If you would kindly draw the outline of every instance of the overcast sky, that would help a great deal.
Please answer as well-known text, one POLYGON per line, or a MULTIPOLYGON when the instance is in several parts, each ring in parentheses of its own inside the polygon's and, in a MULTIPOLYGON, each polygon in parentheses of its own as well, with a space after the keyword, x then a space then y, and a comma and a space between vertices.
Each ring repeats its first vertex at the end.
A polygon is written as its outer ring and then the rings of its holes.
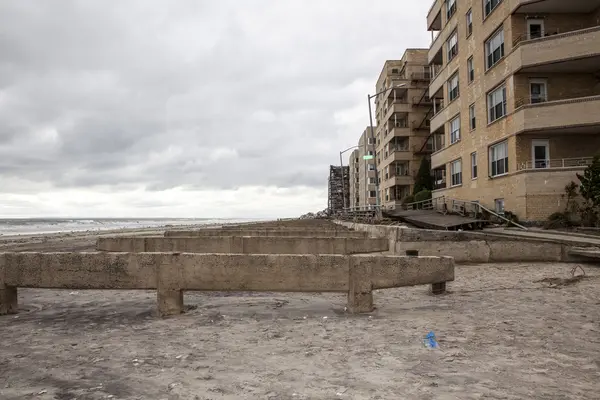
POLYGON ((399 59, 406 47, 427 47, 426 17, 431 1, 387 0, 180 0, 174 1, 142 0, 136 1, 0 0, 0 217, 22 216, 139 217, 165 216, 184 217, 288 217, 327 207, 327 180, 329 164, 339 164, 339 151, 353 145, 368 122, 367 93, 372 93, 385 59, 399 59))

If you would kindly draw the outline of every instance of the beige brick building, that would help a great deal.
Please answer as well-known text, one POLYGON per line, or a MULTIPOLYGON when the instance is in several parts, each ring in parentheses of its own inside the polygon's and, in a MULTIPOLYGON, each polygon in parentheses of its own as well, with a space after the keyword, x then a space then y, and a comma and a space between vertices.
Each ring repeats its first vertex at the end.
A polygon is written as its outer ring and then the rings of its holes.
POLYGON ((428 155, 433 149, 431 139, 429 139, 429 116, 433 107, 428 95, 428 88, 430 81, 430 71, 428 65, 428 49, 407 49, 401 60, 390 60, 386 61, 376 84, 376 92, 384 92, 375 98, 376 140, 376 153, 378 173, 380 182, 380 202, 386 208, 394 208, 403 198, 412 193, 416 175, 423 157, 428 155))
POLYGON ((374 155, 375 147, 369 128, 366 128, 360 136, 357 149, 353 151, 349 158, 351 191, 350 208, 357 210, 367 209, 376 203, 375 160, 363 160, 364 155, 374 155))
POLYGON ((429 51, 428 60, 432 77, 428 92, 434 103, 434 115, 430 122, 434 151, 431 157, 436 186, 434 197, 444 196, 458 199, 478 201, 489 208, 516 213, 521 220, 542 221, 552 212, 565 210, 564 186, 572 180, 577 181, 575 174, 583 169, 600 150, 600 0, 435 0, 427 17, 428 29, 436 34, 429 51))

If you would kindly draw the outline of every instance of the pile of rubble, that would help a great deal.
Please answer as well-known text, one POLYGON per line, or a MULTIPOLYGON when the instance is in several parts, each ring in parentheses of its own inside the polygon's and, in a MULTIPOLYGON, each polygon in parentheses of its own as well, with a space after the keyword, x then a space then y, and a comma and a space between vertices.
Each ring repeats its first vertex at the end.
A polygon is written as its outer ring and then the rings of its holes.
POLYGON ((328 218, 330 214, 327 208, 325 210, 314 213, 310 212, 301 216, 300 215, 300 219, 323 219, 328 218))

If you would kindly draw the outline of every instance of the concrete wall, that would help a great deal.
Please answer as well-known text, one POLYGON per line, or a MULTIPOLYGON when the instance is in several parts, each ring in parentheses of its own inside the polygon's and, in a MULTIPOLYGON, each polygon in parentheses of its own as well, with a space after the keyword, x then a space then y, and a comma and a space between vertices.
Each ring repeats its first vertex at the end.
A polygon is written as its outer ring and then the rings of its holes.
POLYGON ((337 231, 313 229, 288 230, 274 229, 239 229, 241 230, 231 229, 226 230, 220 229, 202 229, 198 230, 167 230, 164 234, 165 237, 189 237, 212 236, 221 236, 225 235, 232 236, 256 236, 260 237, 267 236, 292 237, 303 237, 326 238, 335 237, 346 238, 365 238, 369 236, 366 232, 352 231, 337 231))
POLYGON ((283 291, 306 292, 348 292, 348 306, 352 312, 369 312, 373 310, 372 289, 407 286, 431 283, 436 284, 454 280, 454 261, 450 258, 326 255, 268 255, 164 253, 0 253, 0 314, 16 313, 18 309, 17 287, 81 289, 158 289, 158 309, 161 316, 183 313, 183 290, 222 291, 283 291))
MULTIPOLYGON (((232 253, 255 254, 351 254, 381 252, 388 251, 389 241, 385 238, 323 238, 266 236, 259 237, 211 236, 201 237, 119 237, 102 237, 97 239, 97 250, 101 251, 124 252, 179 252, 202 253, 232 253)), ((221 234, 226 235, 227 230, 221 234)))
POLYGON ((442 256, 453 257, 456 263, 465 264, 469 263, 514 262, 564 262, 579 261, 579 259, 570 256, 568 251, 576 245, 558 240, 546 240, 523 238, 517 238, 513 236, 465 231, 442 231, 395 227, 380 225, 357 224, 346 222, 338 222, 343 225, 368 232, 371 236, 388 237, 390 254, 405 255, 407 250, 418 250, 420 256, 442 256))

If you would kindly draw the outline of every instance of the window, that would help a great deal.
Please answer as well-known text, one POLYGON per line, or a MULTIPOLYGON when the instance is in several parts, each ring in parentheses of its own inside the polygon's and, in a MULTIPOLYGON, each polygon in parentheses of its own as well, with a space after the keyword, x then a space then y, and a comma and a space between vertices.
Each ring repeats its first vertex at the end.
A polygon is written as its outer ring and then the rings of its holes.
POLYGON ((486 65, 486 69, 489 69, 493 66, 498 63, 500 59, 504 56, 504 33, 502 27, 485 43, 486 65))
POLYGON ((372 198, 376 198, 376 191, 369 191, 368 194, 369 192, 369 197, 372 198))
POLYGON ((451 162, 450 166, 451 174, 451 186, 457 186, 462 184, 462 163, 460 159, 455 161, 451 162))
POLYGON ((449 62, 457 55, 458 51, 458 41, 457 32, 455 31, 450 37, 448 41, 447 42, 447 54, 448 62, 449 62))
POLYGON ((450 123, 450 139, 452 145, 460 140, 460 118, 458 115, 457 117, 453 119, 450 123))
POLYGON ((449 102, 453 101, 455 99, 459 96, 459 81, 458 72, 453 76, 452 76, 448 82, 448 86, 449 102))
POLYGON ((475 104, 472 104, 469 108, 469 122, 470 130, 472 130, 476 129, 476 121, 475 108, 475 104))
POLYGON ((471 160, 471 175, 472 179, 477 179, 478 175, 477 168, 477 154, 478 153, 474 152, 470 154, 471 160))
POLYGON ((491 177, 503 175, 508 173, 508 146, 507 141, 505 141, 494 145, 489 148, 489 153, 490 167, 489 172, 491 177))
POLYGON ((496 213, 500 215, 504 215, 504 200, 503 198, 501 199, 495 199, 495 209, 496 213))
POLYGON ((375 144, 375 139, 373 137, 369 137, 368 140, 368 144, 371 145, 375 144))
POLYGON ((369 184, 376 184, 376 181, 374 177, 369 177, 369 184))
POLYGON ((528 29, 527 33, 527 37, 529 40, 544 37, 545 34, 544 29, 544 19, 533 19, 531 18, 527 20, 527 25, 528 29))
POLYGON ((374 154, 375 153, 371 150, 368 150, 367 154, 370 156, 373 156, 374 154))
POLYGON ((484 4, 484 18, 488 16, 502 1, 503 0, 483 0, 484 4))
POLYGON ((373 164, 368 164, 368 170, 370 171, 374 171, 375 169, 375 165, 373 164))
POLYGON ((531 104, 535 104, 545 102, 547 101, 547 84, 545 79, 532 79, 529 84, 530 86, 530 90, 531 104))
POLYGON ((488 94, 488 122, 491 123, 506 115, 506 88, 504 84, 502 86, 493 91, 488 94))
POLYGON ((448 20, 453 16, 456 11, 456 0, 447 0, 446 3, 447 20, 448 20))
POLYGON ((470 83, 474 81, 474 72, 473 57, 470 57, 467 61, 468 79, 468 83, 470 83))
POLYGON ((472 34, 473 22, 472 11, 470 8, 466 15, 467 33, 467 37, 468 37, 472 34))

